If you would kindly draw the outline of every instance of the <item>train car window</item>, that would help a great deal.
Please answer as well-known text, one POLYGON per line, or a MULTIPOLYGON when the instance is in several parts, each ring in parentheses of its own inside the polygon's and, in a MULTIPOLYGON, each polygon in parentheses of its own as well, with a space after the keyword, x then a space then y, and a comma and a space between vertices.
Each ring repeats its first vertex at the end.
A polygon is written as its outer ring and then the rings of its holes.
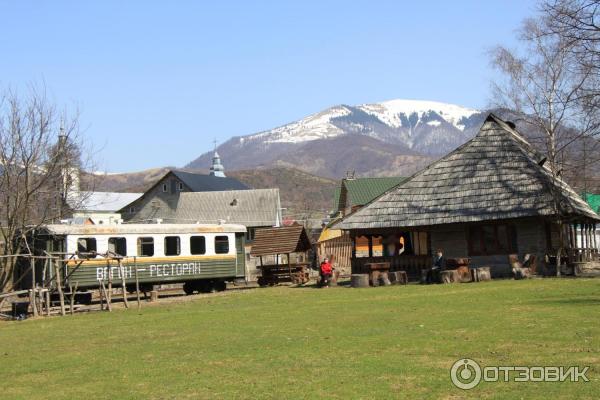
POLYGON ((227 236, 216 236, 215 239, 215 253, 218 254, 225 254, 229 253, 229 240, 227 236))
POLYGON ((166 236, 165 239, 164 248, 165 256, 176 256, 180 254, 180 237, 176 236, 166 236))
POLYGON ((90 258, 95 257, 95 253, 97 252, 97 243, 95 238, 79 238, 77 242, 77 248, 78 253, 82 253, 79 258, 90 258))
POLYGON ((193 255, 198 255, 205 254, 206 252, 206 241, 204 236, 191 236, 190 239, 190 253, 193 255))
POLYGON ((127 253, 126 238, 122 237, 110 237, 108 240, 108 251, 119 255, 124 257, 127 256, 127 253))
POLYGON ((138 238, 138 256, 145 256, 150 257, 154 255, 154 238, 150 237, 142 237, 138 238))

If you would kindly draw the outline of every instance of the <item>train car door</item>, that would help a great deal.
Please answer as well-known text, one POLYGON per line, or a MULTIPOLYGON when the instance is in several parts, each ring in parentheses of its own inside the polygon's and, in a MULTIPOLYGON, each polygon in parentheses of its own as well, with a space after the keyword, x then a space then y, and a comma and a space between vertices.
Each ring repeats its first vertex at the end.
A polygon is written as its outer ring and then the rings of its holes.
POLYGON ((245 233, 236 233, 235 238, 236 236, 236 255, 237 259, 236 266, 236 277, 245 277, 245 233))

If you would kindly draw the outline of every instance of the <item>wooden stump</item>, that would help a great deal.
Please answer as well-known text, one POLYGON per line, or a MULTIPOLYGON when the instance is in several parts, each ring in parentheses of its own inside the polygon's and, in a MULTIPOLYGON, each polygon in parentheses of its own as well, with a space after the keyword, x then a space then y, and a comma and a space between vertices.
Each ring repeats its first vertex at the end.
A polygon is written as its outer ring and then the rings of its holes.
POLYGON ((408 283, 408 276, 406 271, 396 271, 397 279, 397 283, 403 285, 407 285, 408 283))
POLYGON ((338 285, 337 284, 337 282, 339 278, 340 272, 341 271, 335 270, 332 273, 331 279, 330 282, 332 286, 338 285))
POLYGON ((461 266, 456 269, 456 272, 458 276, 458 281, 462 283, 470 282, 472 281, 472 277, 469 266, 461 266))
POLYGON ((386 286, 390 286, 391 284, 389 277, 389 273, 387 272, 381 272, 379 275, 379 281, 382 285, 386 286))
POLYGON ((459 276, 456 270, 449 270, 445 271, 441 271, 440 274, 440 278, 442 283, 452 283, 459 282, 460 280, 459 276))
POLYGON ((473 282, 490 281, 491 279, 491 271, 490 267, 480 267, 478 268, 474 268, 471 270, 472 280, 473 282))
POLYGON ((375 270, 371 272, 371 278, 370 280, 373 287, 375 287, 379 286, 380 271, 375 270))
POLYGON ((150 291, 150 301, 153 302, 157 301, 158 299, 158 291, 154 290, 150 291))
POLYGON ((399 280, 400 278, 400 274, 398 274, 402 271, 391 271, 393 272, 389 272, 388 276, 390 281, 392 285, 400 284, 399 280))
POLYGON ((351 287, 356 288, 362 288, 369 287, 369 275, 367 274, 352 274, 351 277, 351 287))
POLYGON ((531 272, 530 268, 513 268, 513 272, 514 278, 515 280, 526 279, 531 277, 531 272))
POLYGON ((427 279, 428 271, 427 269, 424 269, 422 270, 421 271, 420 283, 422 284, 426 284, 427 283, 427 279))

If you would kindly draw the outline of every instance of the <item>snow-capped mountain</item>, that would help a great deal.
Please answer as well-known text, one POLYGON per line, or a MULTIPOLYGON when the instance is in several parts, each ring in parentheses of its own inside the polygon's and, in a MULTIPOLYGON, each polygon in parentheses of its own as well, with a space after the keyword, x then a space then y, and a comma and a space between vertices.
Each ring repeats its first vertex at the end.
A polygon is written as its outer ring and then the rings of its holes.
MULTIPOLYGON (((407 174, 415 171, 425 163, 450 151, 471 138, 476 132, 484 117, 481 111, 455 105, 431 101, 405 100, 398 99, 377 103, 354 106, 338 105, 283 126, 246 136, 233 138, 217 148, 228 169, 241 169, 278 164, 291 165, 322 176, 338 177, 347 170, 355 170, 365 175, 382 174, 407 174), (338 155, 351 150, 343 159, 338 155), (326 149, 332 150, 329 154, 324 153, 326 149), (372 158, 363 159, 364 154, 372 158), (363 160, 359 166, 358 157, 363 160), (361 154, 357 152, 359 146, 361 154)), ((203 169, 209 165, 211 155, 207 153, 190 163, 187 168, 203 169)))

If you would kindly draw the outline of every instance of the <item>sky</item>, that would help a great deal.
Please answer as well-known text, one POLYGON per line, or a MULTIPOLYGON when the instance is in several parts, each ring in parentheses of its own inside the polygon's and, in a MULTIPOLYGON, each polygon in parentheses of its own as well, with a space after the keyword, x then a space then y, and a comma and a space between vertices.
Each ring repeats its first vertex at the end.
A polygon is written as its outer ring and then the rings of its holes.
POLYGON ((181 167, 213 147, 213 139, 221 143, 233 136, 247 135, 280 126, 337 104, 357 105, 399 98, 441 101, 474 108, 485 108, 490 102, 490 82, 494 75, 487 52, 497 44, 517 47, 516 32, 522 20, 535 14, 534 0, 472 1, 307 1, 54 1, 0 0, 0 89, 10 88, 24 93, 29 85, 43 85, 57 107, 80 113, 79 122, 88 147, 94 149, 98 169, 111 172, 128 172, 164 166, 181 167))

